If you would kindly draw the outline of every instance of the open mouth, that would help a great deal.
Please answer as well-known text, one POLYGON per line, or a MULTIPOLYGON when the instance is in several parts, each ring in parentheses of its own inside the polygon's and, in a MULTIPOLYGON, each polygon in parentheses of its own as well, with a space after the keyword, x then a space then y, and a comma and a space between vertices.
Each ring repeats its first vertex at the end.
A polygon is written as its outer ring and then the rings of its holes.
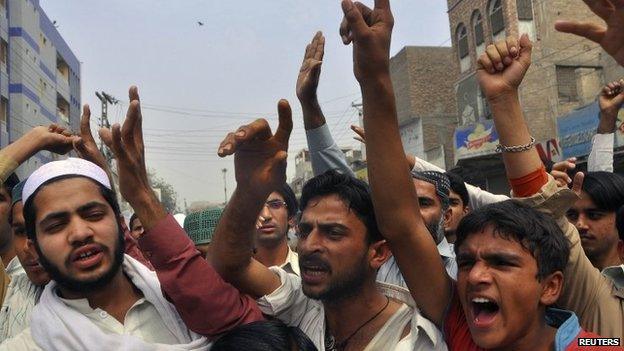
POLYGON ((488 298, 478 297, 471 300, 472 309, 472 313, 474 318, 473 322, 476 327, 487 327, 491 325, 498 314, 500 308, 496 302, 488 298))
POLYGON ((316 255, 311 257, 305 257, 301 258, 299 263, 300 267, 302 281, 306 284, 317 284, 322 282, 329 274, 331 270, 329 265, 316 255))
POLYGON ((90 268, 100 263, 103 257, 103 249, 98 245, 87 245, 75 250, 72 254, 70 261, 76 266, 83 269, 90 268))

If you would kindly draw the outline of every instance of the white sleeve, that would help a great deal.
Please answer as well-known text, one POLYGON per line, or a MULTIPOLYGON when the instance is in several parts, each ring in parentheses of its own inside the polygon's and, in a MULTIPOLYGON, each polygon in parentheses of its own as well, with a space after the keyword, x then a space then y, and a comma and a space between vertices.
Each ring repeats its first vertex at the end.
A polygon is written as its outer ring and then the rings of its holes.
POLYGON ((305 296, 301 287, 301 278, 293 274, 288 273, 279 267, 269 267, 269 269, 278 275, 281 282, 281 286, 271 293, 256 300, 257 303, 262 313, 269 316, 274 317, 291 326, 299 326, 302 319, 309 307, 310 299, 305 296))
POLYGON ((613 172, 613 157, 614 137, 614 133, 607 134, 596 134, 592 139, 592 148, 588 158, 588 172, 600 171, 613 172))
MULTIPOLYGON (((509 197, 505 195, 501 195, 493 194, 487 191, 483 190, 478 187, 465 183, 469 195, 470 201, 470 207, 473 209, 477 209, 488 204, 504 201, 509 199, 509 197)), ((412 170, 417 172, 420 171, 436 171, 444 173, 445 170, 415 156, 415 164, 412 170)))

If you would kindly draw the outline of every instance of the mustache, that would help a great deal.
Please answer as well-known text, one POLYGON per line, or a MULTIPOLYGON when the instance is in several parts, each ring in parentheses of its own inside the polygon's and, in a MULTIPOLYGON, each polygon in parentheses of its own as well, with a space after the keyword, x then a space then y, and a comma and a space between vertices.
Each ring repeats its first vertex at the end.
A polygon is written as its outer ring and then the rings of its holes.
POLYGON ((299 258, 299 265, 305 267, 319 267, 326 270, 330 270, 332 268, 331 267, 328 262, 320 257, 320 254, 316 253, 312 253, 310 254, 300 255, 299 258))

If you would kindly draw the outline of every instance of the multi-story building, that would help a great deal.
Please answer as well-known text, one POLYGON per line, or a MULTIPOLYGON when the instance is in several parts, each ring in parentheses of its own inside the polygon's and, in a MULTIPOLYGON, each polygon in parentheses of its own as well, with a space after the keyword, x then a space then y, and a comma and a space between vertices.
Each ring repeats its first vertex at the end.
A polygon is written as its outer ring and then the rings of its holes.
POLYGON ((533 42, 533 63, 522 84, 520 94, 523 110, 533 136, 540 142, 538 149, 544 159, 555 160, 568 156, 565 143, 560 145, 560 121, 578 109, 593 103, 604 82, 621 78, 622 71, 597 44, 576 36, 557 32, 554 28, 555 21, 561 19, 599 21, 582 1, 558 0, 447 0, 452 37, 454 58, 458 63, 459 78, 456 82, 457 106, 460 121, 455 136, 455 159, 461 165, 477 168, 483 174, 485 182, 491 190, 504 192, 508 190, 500 157, 494 154, 498 138, 491 119, 491 114, 479 88, 476 77, 477 59, 484 51, 487 45, 511 35, 517 37, 524 33, 528 34, 533 42))
POLYGON ((451 168, 454 163, 453 134, 458 121, 454 84, 458 77, 457 62, 453 55, 453 49, 449 47, 429 47, 407 46, 390 60, 390 68, 396 99, 398 120, 403 144, 405 151, 435 164, 442 168, 451 168))
MULTIPOLYGON (((80 62, 56 29, 55 23, 50 20, 40 6, 38 0, 0 0, 0 146, 5 146, 18 138, 34 126, 55 123, 78 131, 80 115, 80 62)), ((41 152, 21 167, 18 173, 22 177, 32 172, 37 166, 58 157, 48 152, 41 152)))
MULTIPOLYGON (((301 197, 302 188, 307 181, 314 177, 314 175, 308 149, 301 149, 295 156, 295 174, 290 184, 297 197, 301 197)), ((362 160, 362 153, 360 149, 349 147, 341 147, 342 151, 345 155, 347 162, 351 168, 357 174, 366 166, 362 160)))

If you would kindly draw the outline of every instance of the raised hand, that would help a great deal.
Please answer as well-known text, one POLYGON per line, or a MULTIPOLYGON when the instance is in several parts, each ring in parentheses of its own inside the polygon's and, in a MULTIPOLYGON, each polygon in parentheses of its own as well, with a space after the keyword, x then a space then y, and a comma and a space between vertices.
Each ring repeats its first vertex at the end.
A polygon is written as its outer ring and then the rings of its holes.
POLYGON ((40 150, 44 150, 63 155, 72 150, 74 141, 78 139, 78 137, 72 134, 70 131, 63 127, 52 123, 49 127, 42 126, 36 127, 31 130, 32 135, 28 136, 37 139, 39 144, 38 150, 34 150, 33 154, 40 150))
POLYGON ((85 104, 83 107, 83 113, 80 124, 80 138, 74 139, 73 147, 80 157, 94 163, 106 171, 111 179, 111 174, 108 163, 106 159, 99 149, 91 132, 90 121, 91 114, 89 105, 85 104))
POLYGON ((350 0, 342 0, 342 6, 344 17, 340 27, 340 34, 345 45, 353 43, 354 75, 359 82, 369 79, 376 79, 379 73, 389 74, 389 55, 392 31, 394 20, 390 8, 389 0, 375 0, 373 10, 358 2, 354 3, 350 0))
POLYGON ((573 191, 579 196, 581 196, 584 179, 585 176, 583 172, 577 172, 574 177, 571 189, 573 191))
POLYGON ((351 130, 357 134, 357 136, 353 137, 356 140, 362 142, 360 143, 366 144, 366 136, 364 128, 355 125, 351 125, 351 130))
POLYGON ((303 103, 315 101, 317 97, 317 91, 321 70, 322 62, 324 54, 325 39, 322 32, 318 31, 314 37, 311 43, 307 45, 304 57, 297 80, 296 89, 297 98, 303 103))
POLYGON ((599 97, 600 115, 600 122, 598 128, 598 133, 613 133, 616 128, 617 117, 624 101, 624 79, 609 83, 602 90, 599 97))
POLYGON ((558 162, 553 165, 550 174, 556 179, 558 187, 566 187, 573 181, 570 177, 567 172, 572 170, 576 168, 576 158, 572 157, 564 161, 558 162))
POLYGON ((235 154, 235 175, 237 183, 237 187, 252 192, 262 194, 266 193, 266 197, 269 193, 283 184, 286 180, 286 163, 289 139, 292 128, 292 112, 288 101, 280 100, 278 104, 279 125, 274 135, 267 121, 263 119, 259 119, 247 125, 241 126, 235 133, 229 133, 219 146, 218 155, 224 157, 235 154))
POLYGON ((559 31, 569 33, 584 37, 597 43, 621 65, 624 66, 624 0, 583 0, 591 10, 605 22, 606 27, 588 22, 570 21, 556 21, 555 28, 559 31))
POLYGON ((518 40, 512 37, 508 37, 505 41, 500 41, 487 47, 485 51, 478 60, 477 78, 485 96, 489 99, 492 99, 505 94, 517 92, 518 88, 522 81, 531 63, 532 44, 526 33, 518 40))
POLYGON ((117 161, 119 178, 120 182, 119 186, 121 194, 135 210, 145 229, 149 230, 160 220, 166 216, 166 212, 158 200, 150 185, 146 167, 142 129, 142 116, 138 91, 136 85, 129 88, 129 105, 124 125, 114 124, 110 130, 105 128, 100 129, 100 136, 104 142, 112 151, 117 161))

